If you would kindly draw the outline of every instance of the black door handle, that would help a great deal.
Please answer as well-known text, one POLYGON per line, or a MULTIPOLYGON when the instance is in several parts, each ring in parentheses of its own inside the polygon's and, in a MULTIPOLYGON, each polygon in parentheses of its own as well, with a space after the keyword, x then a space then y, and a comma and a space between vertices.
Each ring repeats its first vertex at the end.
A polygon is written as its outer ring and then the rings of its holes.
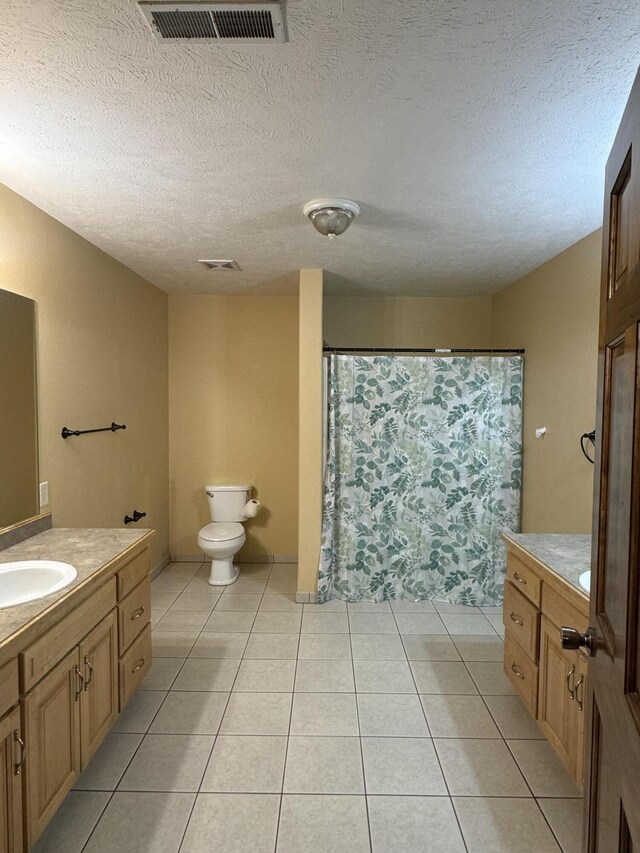
POLYGON ((576 629, 572 627, 561 627, 561 643, 563 649, 572 650, 583 649, 589 657, 595 653, 596 644, 594 631, 590 626, 585 633, 581 633, 576 629))

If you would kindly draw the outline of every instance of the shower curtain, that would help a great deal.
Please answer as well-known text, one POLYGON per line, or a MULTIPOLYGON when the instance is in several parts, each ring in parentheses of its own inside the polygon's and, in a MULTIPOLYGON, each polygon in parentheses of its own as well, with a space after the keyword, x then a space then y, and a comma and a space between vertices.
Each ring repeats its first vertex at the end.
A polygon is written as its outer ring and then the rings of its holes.
POLYGON ((348 600, 436 599, 458 604, 491 605, 501 603, 506 554, 500 533, 519 530, 521 477, 522 357, 419 357, 331 355, 328 379, 329 415, 318 601, 336 597, 348 600))

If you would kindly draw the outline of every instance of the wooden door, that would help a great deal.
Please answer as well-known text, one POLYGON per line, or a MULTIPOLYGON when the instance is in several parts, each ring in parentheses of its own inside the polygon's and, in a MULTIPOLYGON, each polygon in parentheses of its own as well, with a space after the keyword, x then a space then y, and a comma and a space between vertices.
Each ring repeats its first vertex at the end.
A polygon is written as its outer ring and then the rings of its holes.
POLYGON ((80 644, 80 664, 84 677, 83 689, 80 703, 81 711, 81 761, 83 770, 115 721, 118 711, 118 644, 116 611, 112 610, 90 633, 80 644))
POLYGON ((590 644, 594 656, 589 660, 586 774, 588 789, 585 850, 589 853, 640 852, 640 589, 638 540, 640 505, 640 377, 638 369, 638 341, 640 314, 640 75, 637 76, 607 164, 605 183, 603 268, 602 274, 596 470, 590 622, 593 632, 590 644))
POLYGON ((559 628, 543 615, 541 622, 541 643, 539 672, 540 684, 539 689, 538 720, 541 728, 571 774, 575 779, 577 766, 578 738, 578 707, 575 694, 578 677, 579 657, 578 652, 563 650, 559 628))
POLYGON ((23 847, 22 812, 22 767, 25 754, 21 736, 20 709, 15 709, 0 720, 0 852, 5 853, 22 853, 23 847))
POLYGON ((82 681, 80 677, 78 648, 76 647, 47 675, 32 690, 22 701, 24 737, 27 747, 27 756, 24 769, 27 841, 29 849, 39 836, 80 774, 80 699, 82 692, 82 681))

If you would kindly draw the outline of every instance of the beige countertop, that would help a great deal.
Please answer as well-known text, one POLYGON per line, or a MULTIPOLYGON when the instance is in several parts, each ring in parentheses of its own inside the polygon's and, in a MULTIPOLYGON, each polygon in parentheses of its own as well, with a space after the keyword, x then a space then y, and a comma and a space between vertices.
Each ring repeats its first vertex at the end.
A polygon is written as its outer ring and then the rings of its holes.
POLYGON ((47 597, 12 607, 0 609, 0 650, 4 659, 13 652, 14 643, 23 644, 30 641, 40 633, 40 622, 43 629, 62 617, 67 609, 83 600, 98 579, 99 573, 108 571, 109 564, 125 552, 151 538, 155 532, 151 530, 54 528, 29 538, 0 552, 0 564, 31 559, 44 559, 70 563, 77 571, 77 577, 69 586, 47 597))
POLYGON ((547 568, 568 583, 587 599, 589 595, 580 587, 578 579, 581 574, 591 569, 591 536, 578 534, 514 534, 504 534, 505 541, 513 543, 530 554, 547 568))

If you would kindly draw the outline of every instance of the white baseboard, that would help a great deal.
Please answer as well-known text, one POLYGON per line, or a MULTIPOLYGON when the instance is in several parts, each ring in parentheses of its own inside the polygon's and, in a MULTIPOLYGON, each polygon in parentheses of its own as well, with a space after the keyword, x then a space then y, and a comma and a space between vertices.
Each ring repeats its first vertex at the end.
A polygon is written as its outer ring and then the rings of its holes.
POLYGON ((168 553, 156 566, 152 568, 151 573, 151 580, 155 579, 171 561, 171 557, 168 553))

